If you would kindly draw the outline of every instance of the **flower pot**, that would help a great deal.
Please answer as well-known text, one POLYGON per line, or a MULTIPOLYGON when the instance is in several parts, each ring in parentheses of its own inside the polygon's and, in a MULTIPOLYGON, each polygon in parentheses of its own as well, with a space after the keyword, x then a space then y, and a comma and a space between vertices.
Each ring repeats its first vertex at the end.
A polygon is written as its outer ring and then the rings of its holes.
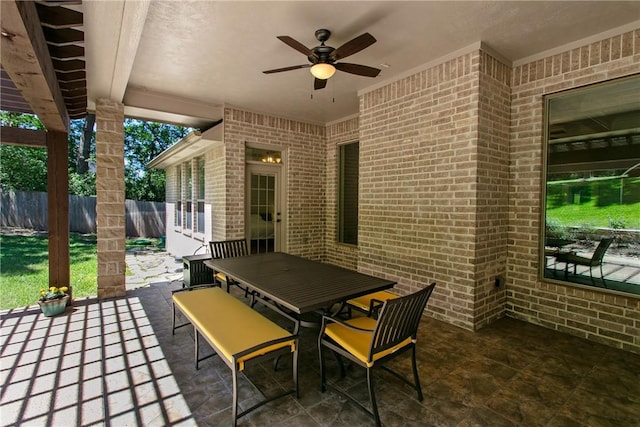
POLYGON ((59 299, 43 301, 38 301, 39 304, 42 311, 45 316, 49 317, 58 315, 64 312, 66 307, 67 301, 69 300, 69 296, 67 295, 59 299))
POLYGON ((72 287, 70 284, 68 287, 67 296, 68 294, 68 299, 66 305, 67 306, 71 306, 73 302, 73 292, 72 287))

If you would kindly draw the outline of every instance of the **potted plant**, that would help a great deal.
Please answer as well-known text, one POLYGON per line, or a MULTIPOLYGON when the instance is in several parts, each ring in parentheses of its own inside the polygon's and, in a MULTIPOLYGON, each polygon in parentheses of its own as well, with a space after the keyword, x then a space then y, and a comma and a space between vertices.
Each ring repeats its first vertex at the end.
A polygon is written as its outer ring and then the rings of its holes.
POLYGON ((68 288, 64 286, 58 288, 58 287, 53 286, 46 289, 41 289, 38 302, 44 315, 49 317, 57 315, 64 312, 69 297, 68 293, 68 288))

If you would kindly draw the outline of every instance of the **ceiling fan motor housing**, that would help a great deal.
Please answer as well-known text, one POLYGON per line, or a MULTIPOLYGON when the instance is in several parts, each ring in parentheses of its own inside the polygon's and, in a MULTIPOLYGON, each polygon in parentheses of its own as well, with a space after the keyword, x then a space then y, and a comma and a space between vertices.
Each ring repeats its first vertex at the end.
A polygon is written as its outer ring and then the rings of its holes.
POLYGON ((316 39, 322 43, 323 43, 328 40, 331 34, 330 30, 324 29, 319 29, 315 31, 315 35, 316 39))
POLYGON ((314 59, 310 62, 317 63, 331 63, 335 62, 331 57, 331 53, 336 49, 329 46, 322 45, 313 48, 312 51, 316 54, 318 59, 316 59, 311 56, 309 57, 314 59))

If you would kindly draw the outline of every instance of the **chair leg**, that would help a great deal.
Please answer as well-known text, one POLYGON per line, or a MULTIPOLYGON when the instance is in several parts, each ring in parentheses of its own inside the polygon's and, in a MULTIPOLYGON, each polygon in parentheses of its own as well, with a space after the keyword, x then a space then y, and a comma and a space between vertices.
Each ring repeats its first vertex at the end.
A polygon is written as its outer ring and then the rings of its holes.
POLYGON ((415 388, 417 393, 418 400, 421 401, 423 400, 423 396, 420 383, 419 376, 417 368, 416 353, 416 348, 414 345, 412 353, 412 365, 415 384, 415 388))
POLYGON ((605 278, 603 272, 602 262, 600 265, 601 278, 603 283, 603 287, 606 288, 607 288, 605 278))
POLYGON ((370 399, 371 408, 375 423, 376 427, 380 427, 381 423, 378 411, 375 395, 374 387, 373 368, 367 368, 367 381, 370 399))
POLYGON ((321 385, 320 389, 323 394, 326 390, 326 376, 324 366, 323 354, 322 349, 321 337, 319 337, 318 342, 319 357, 321 385))
POLYGON ((199 348, 199 335, 197 330, 194 325, 194 333, 195 353, 195 369, 198 370, 199 368, 199 362, 198 358, 199 348))
POLYGON ((298 399, 299 397, 299 386, 298 382, 299 378, 298 371, 298 345, 296 345, 296 347, 293 354, 292 353, 293 377, 295 392, 295 398, 298 399))
POLYGON ((233 426, 235 427, 237 424, 238 402, 238 398, 237 394, 238 388, 237 374, 235 366, 232 373, 232 386, 233 390, 232 403, 232 412, 233 426))
POLYGON ((176 311, 175 307, 175 303, 172 302, 172 335, 175 335, 175 331, 176 327, 175 328, 176 319, 176 315, 175 311, 176 311))
POLYGON ((335 355, 334 356, 340 367, 341 378, 345 378, 346 374, 346 368, 342 359, 338 353, 334 352, 331 352, 335 355))

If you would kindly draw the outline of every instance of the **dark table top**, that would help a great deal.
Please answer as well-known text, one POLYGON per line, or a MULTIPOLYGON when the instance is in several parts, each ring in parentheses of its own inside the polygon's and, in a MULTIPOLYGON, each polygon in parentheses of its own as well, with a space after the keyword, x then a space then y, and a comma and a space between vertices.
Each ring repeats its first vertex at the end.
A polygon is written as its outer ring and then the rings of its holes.
POLYGON ((232 278, 277 303, 299 314, 330 308, 333 304, 376 291, 392 288, 396 282, 360 273, 340 267, 311 260, 284 253, 279 252, 223 259, 213 259, 204 261, 205 265, 232 278))

